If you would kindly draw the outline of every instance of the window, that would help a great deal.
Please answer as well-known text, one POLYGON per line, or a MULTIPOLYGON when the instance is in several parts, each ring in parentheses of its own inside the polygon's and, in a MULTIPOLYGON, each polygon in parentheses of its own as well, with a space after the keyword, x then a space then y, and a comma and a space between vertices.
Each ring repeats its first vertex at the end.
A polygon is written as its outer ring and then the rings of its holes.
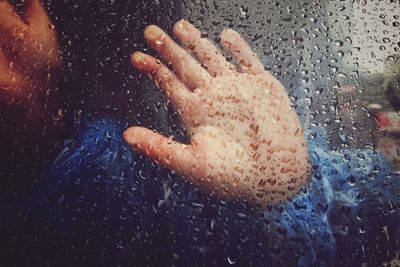
POLYGON ((395 266, 400 265, 400 113, 400 31, 399 2, 394 0, 320 1, 280 1, 150 0, 70 1, 0 0, 0 213, 0 233, 4 246, 0 253, 4 266, 44 265, 125 266, 395 266), (183 17, 182 27, 196 27, 200 32, 198 37, 185 35, 173 25, 183 17), (145 28, 156 24, 166 33, 156 38, 156 28, 145 28), (247 50, 244 39, 258 58, 247 50), (176 46, 167 36, 175 37, 176 46))

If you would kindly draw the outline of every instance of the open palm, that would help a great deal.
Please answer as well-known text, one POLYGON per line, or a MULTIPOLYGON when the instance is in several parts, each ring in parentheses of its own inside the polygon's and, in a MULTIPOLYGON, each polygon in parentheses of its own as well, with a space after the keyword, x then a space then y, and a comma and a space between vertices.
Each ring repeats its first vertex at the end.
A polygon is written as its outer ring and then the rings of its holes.
POLYGON ((232 30, 225 30, 221 35, 222 44, 234 57, 239 68, 228 62, 220 52, 209 40, 202 38, 200 32, 192 25, 182 19, 174 27, 174 34, 188 49, 193 56, 179 46, 164 32, 156 26, 149 26, 145 32, 145 37, 151 46, 158 51, 173 68, 173 71, 153 57, 139 52, 133 53, 132 62, 141 71, 150 74, 159 87, 163 89, 179 112, 190 133, 191 143, 187 145, 178 143, 151 130, 140 127, 129 128, 124 134, 125 140, 132 145, 134 149, 142 152, 154 160, 184 176, 188 180, 223 197, 244 199, 260 204, 273 204, 292 196, 307 182, 309 175, 308 155, 301 125, 282 84, 266 71, 258 59, 238 33, 232 30))

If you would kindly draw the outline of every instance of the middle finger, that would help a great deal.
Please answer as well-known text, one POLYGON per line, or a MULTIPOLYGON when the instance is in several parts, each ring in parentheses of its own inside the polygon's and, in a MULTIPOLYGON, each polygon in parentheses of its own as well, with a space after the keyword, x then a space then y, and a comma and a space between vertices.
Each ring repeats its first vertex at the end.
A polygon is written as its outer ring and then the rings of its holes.
POLYGON ((150 25, 152 26, 147 27, 144 34, 145 38, 153 48, 159 52, 172 66, 177 75, 184 84, 191 90, 198 88, 202 88, 206 87, 209 82, 211 77, 207 71, 188 53, 171 39, 165 32, 155 25, 150 25))

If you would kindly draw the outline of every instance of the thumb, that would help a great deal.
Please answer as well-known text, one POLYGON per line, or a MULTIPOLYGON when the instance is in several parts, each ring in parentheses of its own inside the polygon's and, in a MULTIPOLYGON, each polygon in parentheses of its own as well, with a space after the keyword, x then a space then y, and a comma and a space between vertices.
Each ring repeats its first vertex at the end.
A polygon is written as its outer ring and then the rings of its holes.
POLYGON ((24 15, 26 23, 31 26, 36 27, 50 28, 51 22, 43 6, 42 5, 41 0, 29 0, 25 8, 25 12, 24 15))
POLYGON ((22 102, 27 103, 29 94, 30 92, 26 89, 30 87, 29 86, 29 82, 20 74, 14 69, 12 67, 3 51, 0 46, 0 107, 7 106, 12 106, 17 103, 22 102))
POLYGON ((42 58, 45 62, 49 61, 51 67, 57 68, 61 65, 57 42, 58 44, 58 40, 56 30, 54 25, 48 15, 43 5, 41 0, 29 0, 26 6, 24 15, 25 21, 29 27, 33 39, 31 44, 36 44, 36 50, 42 51, 39 58, 42 58))
POLYGON ((182 144, 174 141, 170 138, 161 135, 151 130, 141 127, 131 127, 124 132, 123 136, 126 142, 131 145, 133 149, 143 153, 153 160, 170 169, 175 171, 179 174, 184 175, 191 175, 192 171, 196 164, 195 156, 190 145, 182 144))

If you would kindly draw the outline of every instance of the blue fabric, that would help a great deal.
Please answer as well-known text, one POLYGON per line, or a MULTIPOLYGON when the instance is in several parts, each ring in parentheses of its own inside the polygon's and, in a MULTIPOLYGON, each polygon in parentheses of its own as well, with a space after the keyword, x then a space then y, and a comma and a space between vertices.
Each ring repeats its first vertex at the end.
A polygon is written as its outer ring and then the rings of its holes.
MULTIPOLYGON (((338 263, 368 262, 368 250, 376 254, 376 260, 391 260, 396 250, 395 237, 390 236, 389 241, 381 238, 383 229, 396 233, 396 228, 400 223, 397 206, 399 202, 399 177, 395 176, 383 158, 372 149, 341 151, 328 151, 324 131, 320 128, 309 129, 307 136, 313 171, 312 182, 289 202, 277 206, 255 209, 241 202, 221 201, 186 182, 181 178, 141 156, 133 153, 122 139, 121 134, 126 125, 113 119, 96 120, 87 120, 79 127, 77 139, 70 141, 49 170, 38 178, 31 201, 31 214, 34 219, 38 235, 62 247, 62 251, 55 245, 52 257, 52 261, 75 262, 108 266, 122 264, 169 266, 229 266, 234 263, 238 266, 332 266, 338 263), (382 251, 374 252, 377 244, 382 251), (338 253, 346 257, 338 259, 338 253)), ((31 252, 39 256, 44 248, 39 246, 31 252)))

